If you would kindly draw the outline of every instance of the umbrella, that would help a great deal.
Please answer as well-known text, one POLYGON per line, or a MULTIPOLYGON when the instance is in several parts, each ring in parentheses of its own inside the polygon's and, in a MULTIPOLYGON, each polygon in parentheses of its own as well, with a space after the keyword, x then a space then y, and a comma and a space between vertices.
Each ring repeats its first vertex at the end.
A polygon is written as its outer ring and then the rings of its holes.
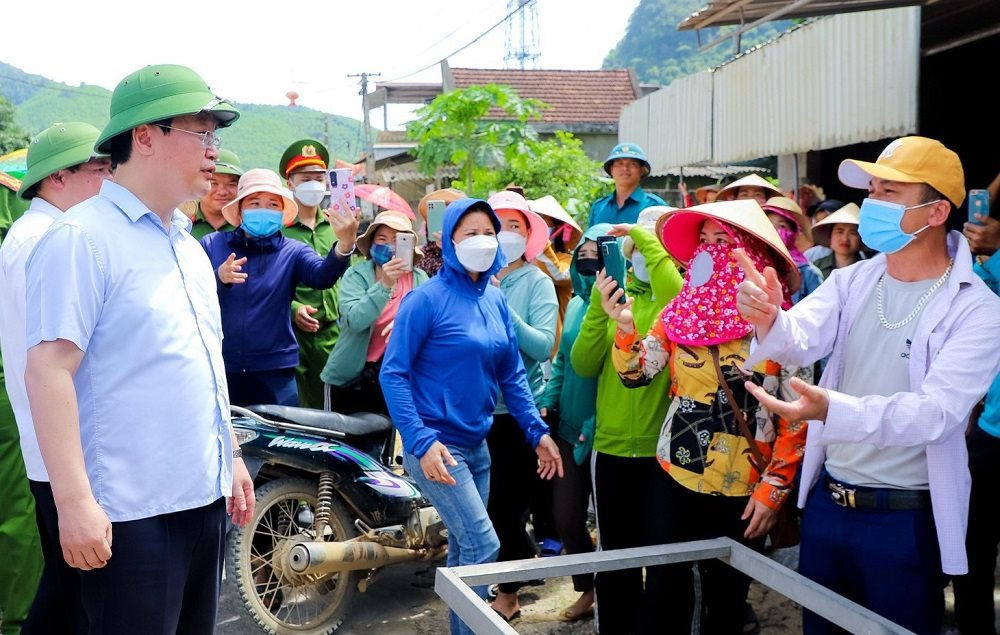
POLYGON ((21 188, 21 180, 18 179, 0 171, 0 185, 16 193, 21 188))
POLYGON ((412 220, 416 219, 411 207, 401 196, 387 187, 374 184, 363 184, 355 186, 355 195, 362 200, 366 200, 378 206, 388 210, 398 211, 404 214, 412 220))
POLYGON ((0 157, 0 171, 5 172, 14 177, 19 179, 23 177, 27 171, 27 148, 17 150, 13 151, 0 157))

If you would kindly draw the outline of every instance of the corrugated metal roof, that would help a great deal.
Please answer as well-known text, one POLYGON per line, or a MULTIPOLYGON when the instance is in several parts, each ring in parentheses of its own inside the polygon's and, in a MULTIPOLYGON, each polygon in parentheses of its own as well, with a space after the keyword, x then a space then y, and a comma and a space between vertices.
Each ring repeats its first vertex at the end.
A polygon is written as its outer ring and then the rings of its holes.
MULTIPOLYGON (((796 0, 709 0, 705 6, 678 24, 678 30, 698 29, 738 24, 748 24, 794 4, 796 0)), ((842 13, 884 9, 935 2, 936 0, 813 0, 790 10, 781 17, 786 19, 821 16, 842 13)))
POLYGON ((619 140, 645 144, 654 173, 677 165, 733 163, 759 157, 823 149, 907 134, 917 129, 917 86, 919 67, 920 8, 907 8, 844 14, 814 20, 715 69, 672 82, 668 87, 635 101, 624 110, 619 125, 619 140))
POLYGON ((724 165, 720 166, 695 166, 673 167, 656 172, 650 172, 651 176, 679 176, 683 173, 683 177, 706 177, 719 178, 728 176, 745 175, 751 173, 765 174, 772 172, 768 168, 756 166, 724 165))

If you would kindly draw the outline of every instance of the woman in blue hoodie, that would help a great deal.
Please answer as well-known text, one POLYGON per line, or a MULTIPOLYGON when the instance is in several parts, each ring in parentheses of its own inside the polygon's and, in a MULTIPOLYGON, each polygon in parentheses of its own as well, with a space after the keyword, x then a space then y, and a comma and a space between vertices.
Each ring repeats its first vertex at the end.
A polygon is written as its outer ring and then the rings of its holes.
POLYGON ((224 337, 223 352, 231 403, 235 405, 270 404, 297 406, 299 402, 295 380, 295 370, 298 363, 298 346, 292 330, 290 307, 296 286, 302 284, 319 289, 331 288, 346 269, 353 252, 358 219, 337 213, 327 215, 339 239, 324 260, 305 243, 285 238, 280 231, 284 222, 295 218, 297 207, 289 191, 283 187, 277 174, 267 169, 252 169, 239 179, 237 198, 222 209, 223 216, 238 229, 228 232, 215 232, 204 237, 201 242, 216 272, 224 337))
MULTIPOLYGON (((465 198, 451 203, 445 211, 442 246, 443 264, 437 276, 411 292, 402 301, 379 375, 387 405, 404 443, 404 466, 439 512, 449 532, 448 566, 494 562, 500 545, 485 508, 489 490, 490 457, 485 440, 493 420, 492 414, 502 391, 504 402, 538 456, 538 474, 547 479, 563 472, 558 450, 536 409, 518 347, 514 326, 503 292, 489 281, 506 263, 496 238, 501 222, 486 201, 465 198)), ((451 633, 472 633, 453 612, 451 619, 451 633)), ((475 590, 485 597, 485 587, 475 590)))

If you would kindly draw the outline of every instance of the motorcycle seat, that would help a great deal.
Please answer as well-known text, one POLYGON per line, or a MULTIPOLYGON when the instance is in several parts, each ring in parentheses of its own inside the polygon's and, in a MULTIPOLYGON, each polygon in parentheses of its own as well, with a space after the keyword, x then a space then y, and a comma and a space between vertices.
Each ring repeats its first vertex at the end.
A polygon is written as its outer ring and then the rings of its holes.
POLYGON ((306 408, 272 405, 252 405, 247 407, 250 411, 270 419, 337 432, 343 433, 349 436, 361 436, 389 432, 393 427, 391 420, 382 415, 371 413, 359 413, 351 415, 306 408))

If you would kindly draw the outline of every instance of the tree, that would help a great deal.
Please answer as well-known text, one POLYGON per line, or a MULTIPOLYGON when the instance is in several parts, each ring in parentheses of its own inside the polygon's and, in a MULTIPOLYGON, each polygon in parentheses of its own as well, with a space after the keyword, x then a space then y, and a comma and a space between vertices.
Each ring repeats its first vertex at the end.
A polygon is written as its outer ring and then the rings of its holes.
POLYGON ((522 152, 531 154, 531 143, 538 137, 527 124, 528 120, 540 118, 540 110, 546 106, 539 100, 519 97, 514 88, 492 85, 472 86, 441 94, 428 104, 417 110, 415 120, 407 124, 407 136, 418 143, 412 152, 418 160, 421 171, 431 177, 445 163, 461 166, 460 176, 466 181, 466 191, 473 191, 473 174, 476 167, 499 167, 522 152), (505 119, 485 118, 491 111, 505 119))
POLYGON ((14 121, 14 106, 5 98, 0 95, 0 154, 4 154, 27 146, 30 140, 30 136, 14 121))
POLYGON ((558 131, 553 139, 533 143, 532 153, 519 154, 511 158, 504 167, 493 170, 477 167, 474 171, 474 185, 466 191, 472 195, 485 198, 491 193, 505 188, 507 184, 514 183, 524 188, 526 198, 533 199, 549 194, 555 198, 577 219, 585 222, 591 201, 604 194, 609 180, 604 176, 600 163, 588 157, 582 148, 582 141, 568 132, 558 131))

